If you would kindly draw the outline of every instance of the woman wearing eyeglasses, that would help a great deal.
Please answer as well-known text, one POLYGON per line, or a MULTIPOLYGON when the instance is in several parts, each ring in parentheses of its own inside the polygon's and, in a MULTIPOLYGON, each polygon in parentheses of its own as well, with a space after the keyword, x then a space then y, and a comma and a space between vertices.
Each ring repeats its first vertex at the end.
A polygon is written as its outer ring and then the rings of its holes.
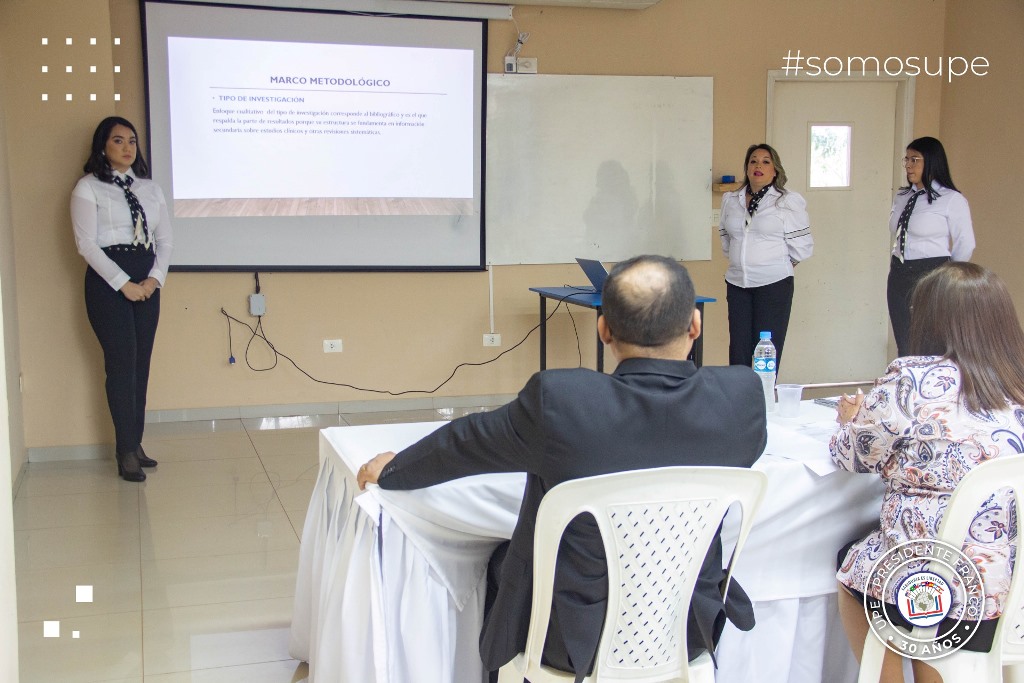
POLYGON ((893 237, 890 267, 887 284, 887 299, 889 314, 899 357, 909 354, 910 298, 917 281, 947 261, 969 261, 976 245, 968 203, 952 182, 945 151, 940 141, 932 137, 914 139, 908 146, 903 161, 908 184, 896 194, 890 216, 889 227, 893 237))

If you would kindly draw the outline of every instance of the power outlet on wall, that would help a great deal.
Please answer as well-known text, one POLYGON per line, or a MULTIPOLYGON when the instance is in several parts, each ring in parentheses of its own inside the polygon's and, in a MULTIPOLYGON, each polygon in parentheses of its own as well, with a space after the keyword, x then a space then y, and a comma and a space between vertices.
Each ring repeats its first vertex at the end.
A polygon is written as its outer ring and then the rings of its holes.
POLYGON ((325 339, 323 342, 323 349, 324 353, 339 353, 343 351, 342 339, 335 339, 329 340, 325 339))
POLYGON ((501 346, 501 335, 493 333, 484 333, 483 336, 483 346, 488 347, 496 347, 501 346))
POLYGON ((538 73, 538 59, 534 57, 520 57, 516 59, 516 72, 526 74, 534 74, 538 73))

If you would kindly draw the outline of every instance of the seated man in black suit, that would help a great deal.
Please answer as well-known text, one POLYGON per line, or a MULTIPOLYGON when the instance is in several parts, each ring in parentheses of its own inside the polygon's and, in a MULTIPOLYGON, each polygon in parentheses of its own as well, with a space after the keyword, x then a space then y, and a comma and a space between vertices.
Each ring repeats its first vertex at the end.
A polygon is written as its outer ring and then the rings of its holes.
MULTIPOLYGON (((538 507, 545 492, 566 480, 627 470, 682 465, 751 466, 767 444, 765 409, 760 381, 749 367, 697 367, 686 359, 702 328, 692 282, 685 268, 669 258, 642 255, 616 265, 606 280, 597 332, 619 363, 611 375, 580 368, 545 370, 534 375, 514 401, 492 412, 472 414, 454 421, 398 454, 384 452, 365 464, 358 473, 360 486, 374 482, 387 489, 415 489, 474 474, 526 471, 527 481, 520 513, 511 541, 497 550, 491 564, 492 589, 479 645, 484 665, 494 672, 524 649, 531 607, 534 530, 538 507)), ((594 520, 589 515, 579 517, 568 526, 559 549, 551 623, 544 654, 548 665, 577 674, 577 682, 591 671, 606 611, 607 569, 602 542, 594 520)), ((735 582, 724 605, 719 587, 724 577, 720 541, 716 538, 704 562, 695 591, 688 622, 688 645, 692 658, 705 649, 713 649, 727 617, 745 630, 753 626, 752 606, 735 582)))

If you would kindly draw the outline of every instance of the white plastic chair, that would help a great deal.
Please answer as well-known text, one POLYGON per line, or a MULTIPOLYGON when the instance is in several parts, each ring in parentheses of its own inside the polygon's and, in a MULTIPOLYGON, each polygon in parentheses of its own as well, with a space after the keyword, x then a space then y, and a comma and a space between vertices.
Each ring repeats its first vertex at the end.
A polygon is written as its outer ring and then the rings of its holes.
POLYGON ((738 502, 742 515, 739 536, 728 568, 729 574, 749 532, 768 480, 762 472, 732 467, 667 467, 610 474, 568 481, 553 488, 545 496, 539 508, 536 528, 532 611, 526 649, 500 670, 499 683, 561 683, 574 681, 574 675, 540 665, 550 616, 556 553, 566 525, 580 513, 591 512, 599 526, 609 564, 607 612, 591 675, 584 679, 586 683, 619 681, 687 683, 691 681, 714 683, 712 659, 707 652, 688 664, 686 624, 692 592, 705 556, 729 506, 738 502))
MULTIPOLYGON (((937 670, 945 683, 998 683, 1003 680, 1002 666, 1024 662, 1024 584, 1019 569, 1022 559, 1022 534, 1019 528, 1016 539, 1016 566, 1013 572, 1004 614, 997 624, 992 649, 988 654, 961 650, 940 658, 928 660, 927 664, 937 670)), ((973 468, 960 482, 953 493, 938 532, 938 539, 958 548, 962 545, 970 525, 984 501, 998 489, 1009 486, 1013 489, 1018 520, 1024 507, 1024 455, 1000 457, 973 468)), ((862 657, 858 683, 878 683, 886 647, 869 629, 862 657)), ((938 627, 918 627, 910 633, 915 638, 930 638, 938 627)), ((1007 681, 1024 681, 1019 671, 1008 672, 1007 681)))
MULTIPOLYGON (((1024 683, 1024 603, 1024 594, 1021 599, 1012 610, 1008 608, 1004 614, 1004 619, 1011 619, 1004 632, 1005 636, 1002 642, 1003 651, 1002 653, 1003 679, 1005 683, 1024 683)), ((1017 558, 1021 558, 1019 545, 1017 558)))

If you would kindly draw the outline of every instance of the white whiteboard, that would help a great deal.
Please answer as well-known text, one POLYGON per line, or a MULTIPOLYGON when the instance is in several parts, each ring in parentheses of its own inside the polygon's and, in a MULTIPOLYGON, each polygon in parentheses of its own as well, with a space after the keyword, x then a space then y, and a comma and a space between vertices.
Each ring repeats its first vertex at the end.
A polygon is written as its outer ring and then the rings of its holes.
POLYGON ((496 264, 572 263, 577 256, 615 262, 642 253, 657 253, 683 260, 711 260, 711 185, 713 81, 712 77, 591 76, 489 74, 487 83, 486 236, 488 262, 496 264))

